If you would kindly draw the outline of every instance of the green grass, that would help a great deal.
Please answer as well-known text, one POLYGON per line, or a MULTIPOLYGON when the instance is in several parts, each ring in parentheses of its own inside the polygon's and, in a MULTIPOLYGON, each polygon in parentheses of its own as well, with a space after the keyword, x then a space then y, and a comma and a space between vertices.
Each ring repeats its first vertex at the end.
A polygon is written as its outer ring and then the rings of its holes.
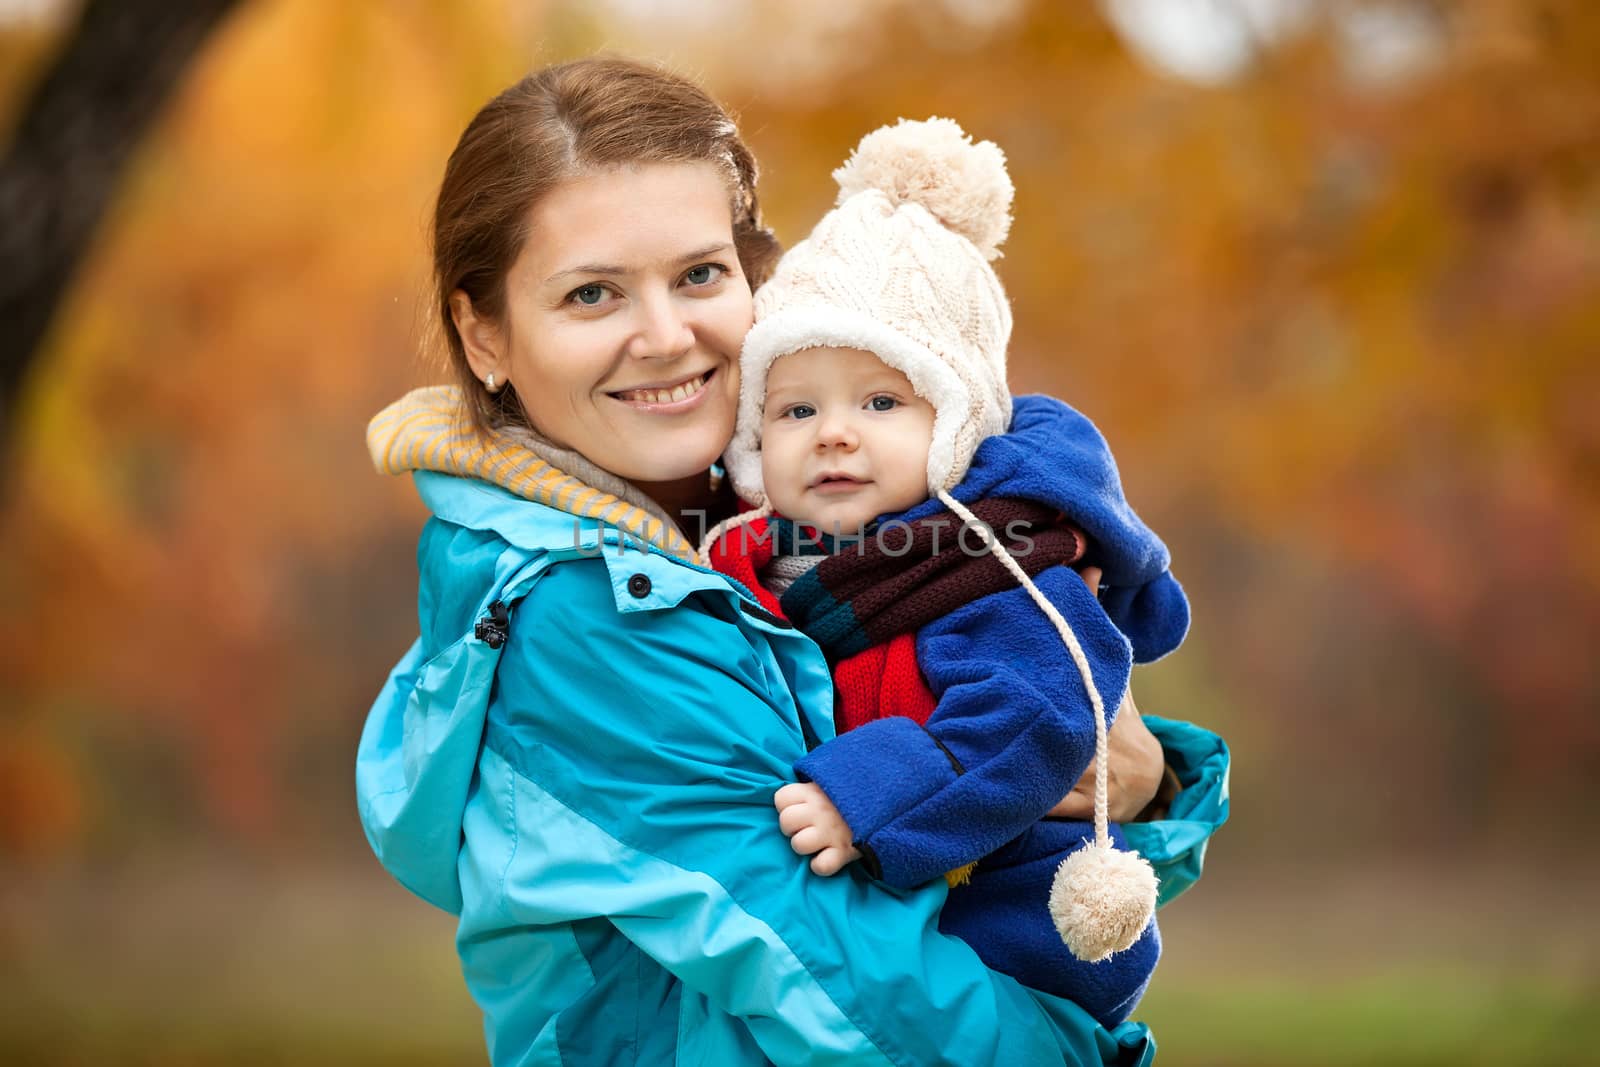
MULTIPOLYGON (((1177 983, 1151 993, 1139 1015, 1154 1027, 1166 1067, 1355 1067, 1359 1065, 1414 1067, 1537 1064, 1558 1067, 1594 1063, 1600 1037, 1595 988, 1562 988, 1542 980, 1492 980, 1483 976, 1416 971, 1377 978, 1314 984, 1262 978, 1218 984, 1177 983)), ((23 1018, 9 1010, 0 1019, 0 1062, 46 1066, 111 1064, 175 1067, 269 1067, 273 1065, 427 1067, 483 1062, 483 1050, 475 1020, 459 1006, 398 1001, 387 1019, 342 1026, 267 1012, 217 1013, 201 1002, 167 1004, 169 1010, 147 1019, 64 1010, 23 1018)))
POLYGON ((453 919, 414 900, 377 871, 368 876, 190 871, 106 880, 41 881, 12 894, 0 893, 0 1063, 62 1067, 91 1064, 268 1067, 275 1064, 415 1067, 481 1063, 486 1059, 479 1016, 465 990, 453 951, 453 919))
POLYGON ((1163 985, 1159 977, 1138 1013, 1155 1031, 1160 1052, 1158 1061, 1168 1067, 1473 1067, 1533 1064, 1555 1067, 1595 1064, 1600 1044, 1600 984, 1588 982, 1417 967, 1413 964, 1376 976, 1320 981, 1293 974, 1238 976, 1212 982, 1191 980, 1163 985))
POLYGON ((30 1029, 26 1032, 0 1034, 0 1062, 35 1067, 77 1067, 92 1064, 113 1064, 131 1067, 372 1067, 446 1067, 487 1062, 481 1041, 476 1039, 416 1045, 379 1035, 341 1036, 309 1033, 277 1027, 261 1031, 242 1029, 209 1031, 189 1028, 174 1030, 143 1027, 92 1031, 30 1029))
MULTIPOLYGON (((414 901, 380 874, 222 873, 201 870, 110 880, 62 879, 0 885, 0 1063, 61 1067, 93 1064, 227 1067, 431 1067, 485 1062, 479 1018, 457 971, 451 918, 414 901)), ((1564 888, 1456 883, 1427 872, 1417 879, 1337 885, 1239 877, 1221 879, 1162 913, 1167 955, 1138 1014, 1156 1031, 1162 1067, 1472 1067, 1509 1064, 1576 1065, 1600 1062, 1600 951, 1583 878, 1570 878, 1564 888), (1520 914, 1524 930, 1506 920, 1520 914)))

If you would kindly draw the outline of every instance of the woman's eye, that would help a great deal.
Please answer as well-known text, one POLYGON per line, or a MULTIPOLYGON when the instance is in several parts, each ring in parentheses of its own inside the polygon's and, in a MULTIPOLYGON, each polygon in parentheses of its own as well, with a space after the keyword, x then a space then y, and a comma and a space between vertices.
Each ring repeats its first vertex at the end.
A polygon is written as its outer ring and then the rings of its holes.
POLYGON ((605 288, 597 284, 591 284, 580 287, 569 294, 568 300, 586 306, 595 306, 601 303, 606 294, 605 288))
POLYGON ((878 412, 886 412, 900 405, 899 401, 892 397, 879 395, 872 398, 869 402, 871 410, 878 412))
POLYGON ((716 264, 703 264, 691 268, 685 275, 685 280, 690 284, 696 286, 706 285, 718 279, 724 272, 724 268, 716 264))

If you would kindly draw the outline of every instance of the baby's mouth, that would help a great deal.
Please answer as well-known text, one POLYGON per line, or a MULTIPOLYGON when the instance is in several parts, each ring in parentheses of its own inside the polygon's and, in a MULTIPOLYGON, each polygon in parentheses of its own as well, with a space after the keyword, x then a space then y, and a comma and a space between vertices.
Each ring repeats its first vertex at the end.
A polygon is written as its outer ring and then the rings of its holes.
POLYGON ((859 487, 869 484, 869 480, 842 474, 829 474, 817 479, 812 483, 811 488, 819 491, 844 490, 859 487))

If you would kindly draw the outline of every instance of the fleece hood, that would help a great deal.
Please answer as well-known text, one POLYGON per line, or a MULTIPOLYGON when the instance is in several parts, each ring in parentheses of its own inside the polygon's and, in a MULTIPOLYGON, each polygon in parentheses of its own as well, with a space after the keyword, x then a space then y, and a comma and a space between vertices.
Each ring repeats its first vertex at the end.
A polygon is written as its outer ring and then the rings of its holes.
MULTIPOLYGON (((1009 431, 983 440, 964 479, 951 494, 964 505, 989 496, 1025 499, 1057 509, 1087 534, 1090 544, 1085 562, 1103 568, 1101 603, 1114 624, 1131 642, 1135 663, 1151 662, 1178 648, 1187 632, 1190 617, 1187 597, 1170 571, 1170 554, 1162 541, 1136 514, 1124 496, 1116 463, 1104 438, 1089 419, 1061 401, 1044 395, 1016 397, 1009 431)), ((910 522, 945 509, 940 500, 932 499, 898 517, 910 522)))

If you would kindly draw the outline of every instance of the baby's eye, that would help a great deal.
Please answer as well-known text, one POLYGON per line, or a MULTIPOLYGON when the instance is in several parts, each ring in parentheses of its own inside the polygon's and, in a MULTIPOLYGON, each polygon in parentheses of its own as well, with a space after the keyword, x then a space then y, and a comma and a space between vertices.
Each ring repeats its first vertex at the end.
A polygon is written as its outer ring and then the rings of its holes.
POLYGON ((798 404, 790 406, 785 413, 787 416, 797 419, 803 419, 811 417, 816 414, 815 408, 809 405, 803 404, 798 404))
POLYGON ((686 281, 692 286, 701 286, 709 284, 717 280, 726 272, 725 268, 718 264, 701 264, 690 269, 684 276, 686 281))
POLYGON ((900 403, 895 397, 884 395, 879 395, 871 398, 869 402, 870 409, 876 412, 887 412, 900 405, 900 403))
POLYGON ((580 287, 568 294, 567 301, 587 307, 594 307, 599 305, 604 301, 608 291, 605 286, 598 284, 589 284, 580 287))

